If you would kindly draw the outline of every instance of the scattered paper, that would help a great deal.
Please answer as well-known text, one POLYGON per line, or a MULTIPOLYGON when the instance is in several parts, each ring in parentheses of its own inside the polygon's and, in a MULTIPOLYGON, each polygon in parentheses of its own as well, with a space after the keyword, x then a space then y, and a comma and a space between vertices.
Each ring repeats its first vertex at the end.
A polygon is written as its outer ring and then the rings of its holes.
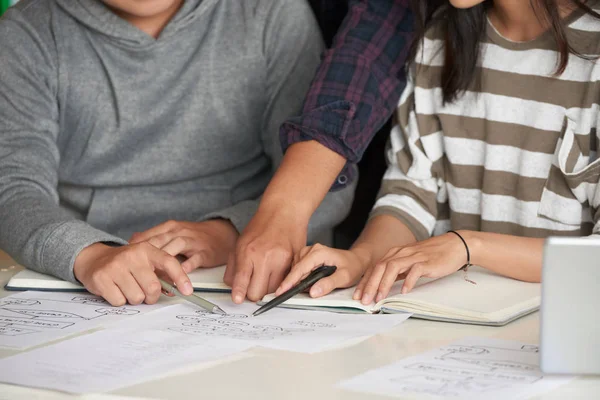
POLYGON ((254 346, 311 353, 339 347, 341 343, 372 335, 391 328, 407 319, 410 314, 380 315, 349 315, 324 312, 275 309, 256 317, 250 315, 257 307, 249 302, 238 306, 228 302, 216 302, 228 315, 212 314, 187 303, 173 305, 111 325, 111 329, 96 332, 0 360, 0 382, 77 393, 96 393, 109 391, 180 372, 194 364, 211 361, 242 352, 254 346))
POLYGON ((341 343, 360 337, 367 337, 388 330, 409 318, 410 314, 372 315, 367 314, 356 315, 340 314, 318 311, 308 311, 284 309, 273 309, 256 317, 250 316, 258 307, 250 302, 238 305, 228 302, 216 302, 228 315, 211 314, 205 311, 186 304, 182 304, 160 310, 120 325, 148 329, 159 329, 171 332, 182 333, 190 337, 206 339, 212 337, 247 343, 267 348, 307 353, 313 353, 340 347, 341 343))
POLYGON ((0 360, 0 382, 77 393, 99 393, 111 391, 145 381, 178 373, 200 363, 224 358, 252 347, 250 343, 212 338, 208 340, 199 340, 182 333, 164 330, 111 329, 97 332, 20 354, 0 360))
POLYGON ((341 388, 357 391, 391 396, 424 395, 434 398, 489 399, 524 399, 555 388, 570 381, 573 377, 556 377, 544 376, 539 369, 539 359, 538 346, 509 341, 483 338, 466 338, 444 347, 416 356, 407 358, 390 365, 370 371, 340 384, 341 388))
POLYGON ((128 319, 164 307, 165 304, 113 307, 102 298, 88 294, 38 292, 32 291, 27 291, 0 299, 0 347, 17 348, 27 348, 74 334, 128 319))

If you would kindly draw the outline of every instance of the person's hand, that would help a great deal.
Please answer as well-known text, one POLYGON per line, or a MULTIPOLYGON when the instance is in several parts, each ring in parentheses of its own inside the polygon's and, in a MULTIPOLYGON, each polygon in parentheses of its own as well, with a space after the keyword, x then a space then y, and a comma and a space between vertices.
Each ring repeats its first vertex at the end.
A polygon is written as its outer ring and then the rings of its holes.
POLYGON ((82 250, 76 258, 73 271, 77 279, 92 293, 102 297, 114 306, 121 306, 128 302, 135 305, 144 302, 151 304, 155 304, 161 293, 161 286, 156 273, 158 273, 175 283, 181 293, 188 295, 192 293, 193 289, 190 281, 179 262, 174 256, 145 242, 137 244, 118 247, 111 247, 98 242, 82 250))
POLYGON ((181 265, 184 271, 188 273, 199 267, 213 267, 225 264, 230 253, 233 252, 238 235, 236 228, 228 220, 216 219, 203 222, 193 222, 171 221, 166 222, 141 233, 135 233, 128 242, 135 243, 147 242, 155 247, 173 255, 181 255, 187 258, 181 265))
POLYGON ((278 288, 275 294, 279 295, 288 290, 297 284, 315 269, 323 265, 331 265, 337 267, 336 271, 331 276, 321 279, 312 286, 309 292, 310 296, 314 298, 323 296, 338 288, 347 288, 355 285, 363 274, 366 268, 365 258, 360 257, 358 251, 344 250, 333 249, 319 244, 313 246, 305 247, 295 258, 295 262, 290 272, 278 288))
POLYGON ((360 299, 363 304, 370 304, 373 300, 377 302, 387 297, 392 286, 398 279, 405 278, 401 291, 404 295, 411 291, 420 277, 439 278, 455 272, 466 264, 466 253, 465 248, 459 237, 452 233, 448 233, 402 247, 393 248, 374 266, 369 268, 358 285, 353 296, 356 301, 360 299))
POLYGON ((294 213, 286 214, 282 212, 267 212, 259 210, 238 239, 235 252, 229 259, 224 278, 225 283, 232 287, 232 300, 239 305, 246 297, 252 301, 258 301, 268 293, 273 292, 284 278, 291 265, 294 254, 306 244, 308 220, 300 222, 294 213))

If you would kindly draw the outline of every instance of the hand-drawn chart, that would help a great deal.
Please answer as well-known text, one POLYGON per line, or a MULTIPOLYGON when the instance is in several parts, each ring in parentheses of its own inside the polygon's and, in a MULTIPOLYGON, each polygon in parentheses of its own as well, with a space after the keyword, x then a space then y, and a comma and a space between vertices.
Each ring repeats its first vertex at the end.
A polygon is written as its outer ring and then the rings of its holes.
POLYGON ((0 299, 0 346, 22 348, 36 345, 78 332, 91 329, 104 324, 113 322, 155 309, 158 306, 137 306, 111 307, 104 299, 91 295, 76 295, 69 293, 24 292, 19 294, 0 299))
POLYGON ((121 328, 155 329, 177 335, 184 335, 189 343, 204 342, 212 338, 248 343, 258 346, 291 351, 310 353, 316 352, 339 346, 349 339, 370 336, 390 328, 406 319, 409 315, 354 315, 330 313, 326 312, 276 309, 256 317, 251 316, 258 306, 248 303, 234 305, 229 302, 214 301, 229 314, 225 315, 212 314, 188 304, 180 304, 137 318, 130 323, 120 323, 121 328))
MULTIPOLYGON (((168 328, 171 330, 192 335, 226 337, 233 339, 267 341, 279 337, 315 331, 313 329, 308 329, 300 327, 278 326, 268 324, 252 323, 253 319, 244 314, 230 314, 226 315, 212 314, 198 310, 195 315, 177 315, 176 318, 181 321, 181 325, 168 328)), ((332 323, 330 327, 336 328, 332 323)))
POLYGON ((539 368, 538 346, 491 339, 466 339, 454 344, 448 345, 419 356, 411 357, 389 366, 372 371, 343 383, 344 388, 390 395, 418 394, 432 397, 479 398, 518 398, 523 394, 530 395, 564 383, 565 379, 560 379, 544 377, 539 368))

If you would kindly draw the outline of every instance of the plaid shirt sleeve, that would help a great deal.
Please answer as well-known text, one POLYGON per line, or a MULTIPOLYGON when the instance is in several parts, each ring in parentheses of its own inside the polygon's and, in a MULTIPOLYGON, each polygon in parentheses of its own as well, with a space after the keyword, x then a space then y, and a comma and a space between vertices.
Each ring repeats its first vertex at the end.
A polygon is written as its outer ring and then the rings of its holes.
POLYGON ((332 47, 324 53, 322 62, 312 83, 304 104, 302 114, 287 121, 281 126, 280 137, 284 150, 294 143, 311 140, 315 140, 346 158, 348 163, 332 187, 333 190, 343 188, 355 178, 355 169, 351 166, 359 161, 374 135, 385 123, 396 108, 402 91, 406 83, 404 68, 413 32, 413 17, 409 9, 408 0, 352 0, 346 17, 334 40, 332 47))

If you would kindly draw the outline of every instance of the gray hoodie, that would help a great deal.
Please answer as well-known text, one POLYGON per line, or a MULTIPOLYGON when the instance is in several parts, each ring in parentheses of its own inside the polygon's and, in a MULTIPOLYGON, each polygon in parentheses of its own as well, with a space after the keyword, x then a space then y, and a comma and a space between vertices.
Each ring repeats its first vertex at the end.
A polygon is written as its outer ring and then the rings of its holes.
MULTIPOLYGON (((318 29, 307 3, 297 0, 188 0, 156 40, 112 13, 99 0, 23 0, 0 18, 0 247, 28 268, 74 281, 72 267, 77 253, 96 241, 125 244, 130 235, 170 219, 196 221, 219 217, 228 219, 241 231, 255 213, 259 199, 281 157, 277 128, 285 119, 298 113, 323 49, 318 29)), ((335 226, 349 211, 353 188, 330 194, 311 221, 309 239, 335 226)))

